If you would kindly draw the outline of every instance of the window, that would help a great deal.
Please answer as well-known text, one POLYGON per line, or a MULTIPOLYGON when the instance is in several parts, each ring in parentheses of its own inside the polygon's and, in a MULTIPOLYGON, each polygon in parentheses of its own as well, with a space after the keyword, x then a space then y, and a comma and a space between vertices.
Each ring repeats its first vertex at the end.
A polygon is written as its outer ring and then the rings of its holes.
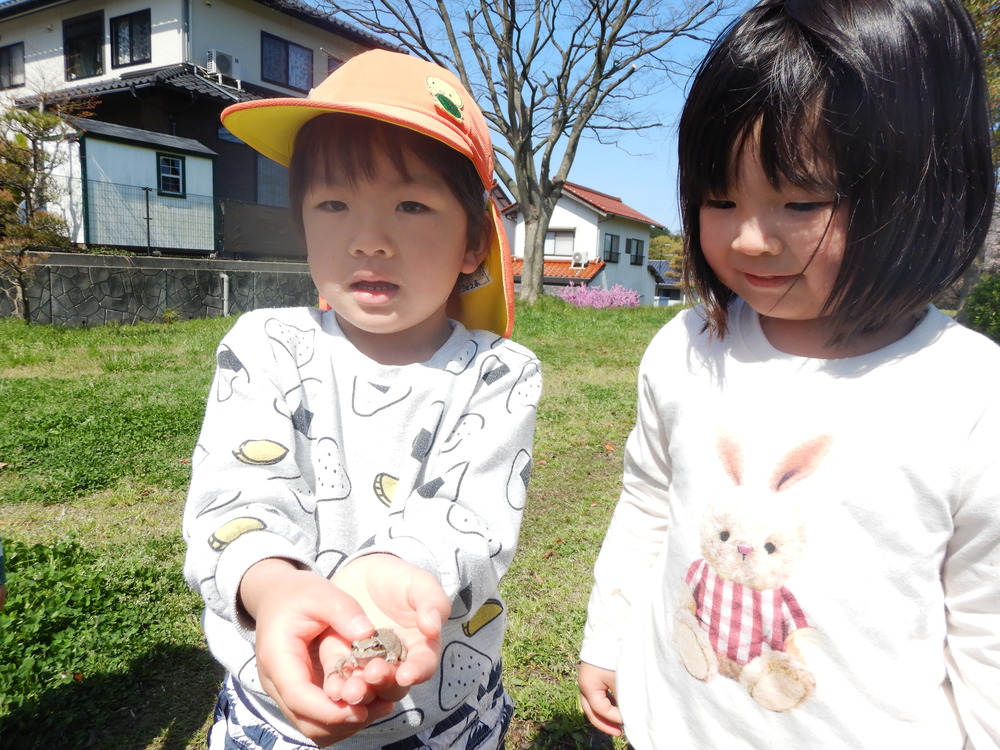
POLYGON ((289 174, 287 168, 262 155, 257 154, 257 203, 262 205, 284 207, 289 207, 289 174))
POLYGON ((149 9, 111 19, 112 68, 143 63, 151 62, 151 30, 150 11, 149 9))
POLYGON ((547 232, 544 247, 544 255, 551 256, 557 256, 572 257, 575 237, 575 230, 553 230, 547 232))
POLYGON ((162 195, 185 197, 185 184, 184 157, 170 154, 157 153, 158 171, 158 193, 162 195))
POLYGON ((0 89, 6 89, 25 85, 24 70, 24 46, 22 42, 0 47, 0 89))
POLYGON ((344 64, 344 60, 338 58, 328 54, 327 65, 327 74, 333 73, 337 69, 344 64))
POLYGON ((606 233, 604 237, 604 261, 610 263, 617 263, 620 257, 619 242, 620 239, 618 235, 610 234, 606 233))
POLYGON ((261 39, 262 80, 306 92, 312 88, 312 50, 269 34, 262 32, 261 39))
POLYGON ((644 242, 641 240, 629 238, 626 241, 626 251, 631 257, 631 265, 640 265, 644 262, 644 257, 643 253, 644 249, 644 242))
POLYGON ((63 21, 63 37, 66 80, 72 80, 103 75, 103 11, 63 21))

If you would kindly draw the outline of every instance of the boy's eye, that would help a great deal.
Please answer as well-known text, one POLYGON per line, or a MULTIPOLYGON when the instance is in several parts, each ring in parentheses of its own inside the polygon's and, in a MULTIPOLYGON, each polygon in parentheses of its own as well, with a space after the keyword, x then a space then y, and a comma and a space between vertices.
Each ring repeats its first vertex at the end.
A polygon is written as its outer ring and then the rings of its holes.
POLYGON ((735 207, 735 203, 733 201, 721 199, 705 199, 704 204, 705 208, 724 209, 729 209, 735 207))
POLYGON ((415 201, 404 201, 399 204, 398 209, 403 212, 410 213, 415 213, 427 210, 425 205, 415 201))
POLYGON ((346 210, 347 206, 343 201, 333 200, 328 200, 320 203, 318 207, 320 210, 332 212, 336 212, 346 210))

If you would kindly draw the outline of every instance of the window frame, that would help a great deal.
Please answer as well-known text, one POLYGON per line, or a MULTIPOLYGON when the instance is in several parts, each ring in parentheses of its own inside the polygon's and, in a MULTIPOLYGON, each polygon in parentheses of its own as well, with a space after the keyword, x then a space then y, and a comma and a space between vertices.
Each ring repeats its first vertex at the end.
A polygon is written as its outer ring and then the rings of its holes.
POLYGON ((575 250, 575 246, 576 232, 575 228, 548 228, 543 245, 543 257, 558 258, 572 258, 575 250), (569 252, 556 252, 565 245, 568 239, 569 252))
POLYGON ((157 194, 163 197, 186 198, 186 161, 184 156, 179 154, 166 152, 156 152, 157 194), (164 173, 164 163, 167 159, 176 161, 178 167, 176 175, 169 175, 164 173), (164 179, 176 179, 179 184, 179 190, 175 191, 165 188, 164 179))
POLYGON ((607 232, 603 235, 605 240, 603 251, 603 258, 606 263, 618 263, 620 258, 620 235, 607 232))
MULTIPOLYGON (((101 76, 105 74, 104 47, 104 10, 99 10, 94 12, 63 20, 62 24, 63 38, 63 55, 65 80, 74 81, 101 76), (96 62, 96 70, 85 74, 76 74, 72 71, 74 66, 71 60, 70 41, 77 41, 92 38, 96 34, 96 48, 98 55, 96 62)), ((72 54, 77 57, 78 52, 72 54)))
POLYGON ((152 36, 151 9, 145 9, 121 15, 110 19, 110 52, 112 60, 112 69, 152 62, 152 36), (136 35, 135 20, 145 20, 146 56, 141 58, 135 56, 135 41, 136 35), (118 28, 125 23, 128 23, 129 37, 128 35, 129 51, 127 61, 119 61, 118 36, 118 28))
POLYGON ((0 47, 0 90, 6 90, 25 86, 25 77, 24 42, 20 41, 0 47), (9 81, 4 82, 4 70, 5 66, 9 81), (19 47, 20 49, 19 55, 15 55, 14 50, 19 47), (19 61, 19 68, 14 64, 15 60, 19 61))
POLYGON ((631 265, 641 265, 644 260, 644 241, 636 238, 626 238, 626 252, 631 258, 631 265))
POLYGON ((309 48, 265 31, 261 31, 260 55, 261 65, 261 81, 282 86, 294 90, 306 93, 313 88, 314 71, 313 50, 309 48), (279 43, 283 48, 283 79, 268 77, 268 64, 265 52, 265 45, 279 43), (301 87, 292 81, 293 66, 292 53, 293 49, 308 53, 309 62, 307 67, 308 79, 301 87))

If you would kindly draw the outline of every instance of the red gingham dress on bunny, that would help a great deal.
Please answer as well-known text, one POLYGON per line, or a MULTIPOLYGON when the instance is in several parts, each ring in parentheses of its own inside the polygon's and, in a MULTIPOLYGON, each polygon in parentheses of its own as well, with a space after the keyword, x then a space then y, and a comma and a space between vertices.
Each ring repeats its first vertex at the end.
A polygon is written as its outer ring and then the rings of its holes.
POLYGON ((785 587, 775 589, 757 590, 720 577, 702 558, 690 564, 685 580, 693 592, 696 605, 696 618, 707 633, 714 650, 743 665, 761 655, 764 644, 777 651, 784 651, 785 640, 792 631, 809 625, 801 608, 791 591, 785 587))

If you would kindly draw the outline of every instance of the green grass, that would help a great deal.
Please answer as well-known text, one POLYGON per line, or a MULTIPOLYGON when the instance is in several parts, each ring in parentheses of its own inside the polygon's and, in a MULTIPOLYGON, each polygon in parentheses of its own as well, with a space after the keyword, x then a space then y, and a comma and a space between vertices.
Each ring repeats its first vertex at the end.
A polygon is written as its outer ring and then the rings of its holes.
MULTIPOLYGON (((0 318, 0 532, 8 551, 9 601, 0 618, 0 747, 129 750, 183 750, 202 747, 221 672, 205 650, 199 624, 200 600, 182 584, 180 520, 192 451, 212 373, 214 347, 234 321, 225 319, 75 329, 40 326, 0 318)), ((598 742, 576 705, 575 669, 593 563, 617 497, 624 444, 634 418, 635 378, 640 357, 651 336, 674 314, 668 307, 588 311, 545 297, 535 307, 518 307, 514 339, 534 350, 543 362, 545 385, 538 416, 534 468, 519 552, 502 586, 511 616, 504 655, 505 681, 518 705, 508 747, 586 748, 598 742)))

